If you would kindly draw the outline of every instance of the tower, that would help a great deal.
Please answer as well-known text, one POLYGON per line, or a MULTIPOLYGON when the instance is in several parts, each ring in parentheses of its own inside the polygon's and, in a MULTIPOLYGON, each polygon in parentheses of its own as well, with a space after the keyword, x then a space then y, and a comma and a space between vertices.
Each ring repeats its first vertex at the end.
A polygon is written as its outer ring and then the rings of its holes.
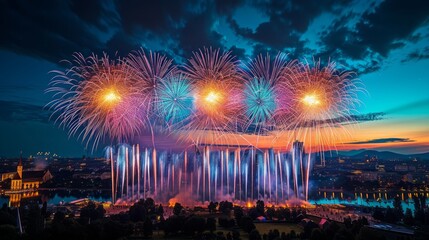
POLYGON ((20 178, 22 178, 23 167, 22 162, 22 151, 21 153, 19 162, 17 166, 17 172, 20 178))

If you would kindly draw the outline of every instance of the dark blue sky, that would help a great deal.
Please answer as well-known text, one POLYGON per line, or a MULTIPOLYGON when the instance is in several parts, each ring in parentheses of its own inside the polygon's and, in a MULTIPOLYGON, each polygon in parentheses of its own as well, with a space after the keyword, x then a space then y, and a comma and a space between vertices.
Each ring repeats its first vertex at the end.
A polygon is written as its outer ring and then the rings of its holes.
POLYGON ((49 111, 43 107, 51 99, 44 91, 52 76, 49 71, 62 68, 59 62, 64 59, 70 59, 73 52, 117 54, 123 56, 140 47, 163 52, 174 58, 176 62, 184 62, 194 50, 207 46, 231 50, 239 59, 246 60, 262 53, 276 54, 279 50, 288 53, 291 58, 312 61, 313 57, 335 61, 345 69, 356 71, 370 93, 361 95, 362 105, 357 110, 362 113, 384 112, 384 120, 362 124, 361 129, 352 140, 366 147, 385 149, 403 152, 416 152, 429 151, 429 29, 429 2, 420 0, 400 1, 396 0, 380 1, 312 1, 308 0, 286 1, 244 1, 236 0, 206 1, 202 0, 180 1, 21 1, 0 1, 0 77, 0 132, 0 156, 17 156, 21 148, 26 156, 41 151, 55 152, 65 156, 79 156, 85 153, 83 145, 75 138, 68 139, 65 131, 57 128, 49 118, 49 111), (385 139, 409 139, 409 141, 385 141, 385 139))

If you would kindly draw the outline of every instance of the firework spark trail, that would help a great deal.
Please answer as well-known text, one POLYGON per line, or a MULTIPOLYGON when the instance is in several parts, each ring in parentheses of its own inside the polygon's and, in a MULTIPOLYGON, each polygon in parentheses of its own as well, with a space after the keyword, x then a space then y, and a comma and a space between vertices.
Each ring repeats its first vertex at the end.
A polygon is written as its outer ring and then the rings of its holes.
POLYGON ((97 147, 98 143, 108 139, 112 141, 121 142, 129 140, 131 137, 139 133, 145 126, 141 119, 142 111, 140 107, 144 105, 144 101, 140 97, 130 73, 129 68, 125 65, 121 59, 115 60, 111 60, 106 54, 101 57, 94 55, 85 58, 82 54, 76 53, 72 62, 67 62, 71 67, 64 72, 58 71, 51 71, 55 74, 46 92, 53 92, 54 100, 47 104, 53 111, 52 118, 55 118, 59 125, 69 129, 69 135, 73 136, 77 134, 88 145, 93 141, 93 150, 97 147))
POLYGON ((130 54, 126 59, 126 64, 130 67, 140 89, 150 100, 150 104, 154 104, 156 101, 158 86, 161 80, 174 76, 177 70, 176 66, 173 64, 172 60, 163 55, 150 51, 148 55, 143 49, 141 49, 130 54))
POLYGON ((150 127, 152 138, 152 144, 155 148, 154 126, 157 120, 156 116, 157 110, 159 83, 164 79, 172 78, 176 74, 177 68, 173 63, 172 60, 163 55, 150 51, 148 55, 143 48, 128 55, 125 62, 130 69, 136 81, 136 86, 139 90, 145 103, 145 110, 147 114, 142 116, 150 127))
MULTIPOLYGON (((54 100, 48 104, 53 110, 53 115, 62 127, 67 128, 71 136, 76 135, 88 144, 93 143, 93 149, 100 143, 108 139, 113 143, 123 143, 149 128, 152 134, 152 161, 145 155, 143 167, 144 188, 151 188, 151 181, 155 193, 163 189, 163 172, 163 165, 158 165, 154 140, 155 131, 160 130, 175 133, 197 145, 219 144, 228 137, 233 136, 245 140, 258 150, 260 135, 267 133, 281 140, 287 148, 295 139, 304 142, 310 153, 305 160, 300 156, 301 176, 307 199, 308 193, 311 158, 311 152, 324 152, 327 146, 334 146, 341 134, 348 135, 348 126, 355 122, 354 107, 359 103, 357 95, 361 89, 352 72, 342 72, 337 69, 335 64, 330 62, 325 66, 321 66, 320 61, 313 65, 287 61, 285 54, 278 54, 273 60, 268 56, 259 56, 242 69, 238 68, 238 63, 229 52, 222 52, 210 48, 196 51, 181 74, 168 58, 159 54, 151 52, 147 54, 142 50, 134 52, 124 59, 111 60, 107 55, 85 57, 81 54, 75 54, 70 68, 63 72, 57 71, 48 91, 54 93, 54 100), (250 143, 243 134, 257 135, 256 142, 250 143), (305 164, 306 170, 301 169, 305 164)), ((268 152, 264 152, 264 172, 257 171, 259 180, 259 174, 268 174, 268 182, 258 182, 257 188, 263 188, 264 195, 271 197, 271 179, 278 181, 277 176, 271 175, 270 169, 282 168, 280 164, 268 162, 268 152)), ((208 163, 202 166, 203 174, 196 178, 198 190, 210 189, 212 180, 217 185, 217 170, 208 163)), ((242 187, 241 182, 248 182, 247 177, 242 180, 243 169, 249 168, 248 163, 242 163, 238 155, 232 163, 234 174, 232 180, 239 183, 239 191, 242 187)), ((288 176, 290 170, 295 183, 299 180, 295 174, 298 163, 284 164, 288 176)), ((228 172, 229 156, 225 155, 227 189, 231 186, 228 172)), ((118 184, 119 167, 116 168, 116 180, 118 184)), ((279 190, 276 184, 275 195, 278 199, 279 190)), ((234 138, 228 138, 226 144, 231 144, 234 138)), ((224 180, 223 171, 220 172, 221 182, 224 180)), ((112 188, 112 198, 116 197, 112 188)), ((167 170, 174 172, 175 167, 167 170)), ((116 164, 111 160, 112 167, 116 164)), ((210 191, 207 196, 211 198, 210 191)))
POLYGON ((353 122, 351 105, 358 103, 357 96, 358 88, 350 72, 339 72, 333 62, 322 68, 319 61, 312 67, 308 64, 298 64, 294 61, 287 62, 285 54, 279 54, 272 60, 267 56, 260 55, 242 70, 238 70, 238 64, 230 54, 211 49, 204 49, 194 53, 185 69, 186 77, 177 75, 176 66, 164 56, 151 52, 147 54, 142 50, 132 53, 124 60, 111 61, 107 55, 99 58, 95 55, 86 58, 81 54, 75 54, 73 62, 69 62, 72 66, 64 72, 57 71, 48 91, 54 92, 54 100, 49 104, 61 126, 69 128, 69 135, 78 134, 86 142, 94 141, 94 147, 106 138, 121 142, 136 134, 149 125, 153 134, 153 126, 160 122, 148 119, 162 118, 169 131, 186 131, 198 142, 200 136, 214 131, 213 140, 218 140, 223 133, 236 133, 239 128, 244 129, 253 124, 258 125, 256 133, 259 137, 261 128, 269 128, 287 132, 293 130, 296 137, 306 136, 309 129, 317 128, 316 132, 325 134, 321 137, 317 134, 319 150, 323 150, 325 145, 333 143, 336 135, 332 128, 341 127, 347 133, 344 122, 353 122), (186 126, 172 126, 179 121, 186 126))
MULTIPOLYGON (((294 74, 288 75, 289 79, 286 85, 282 86, 283 90, 289 88, 294 93, 292 98, 290 111, 294 112, 287 118, 283 118, 283 130, 293 132, 294 137, 309 146, 307 158, 305 164, 306 171, 301 170, 302 177, 305 184, 304 194, 307 201, 308 193, 311 158, 311 153, 317 151, 321 152, 325 151, 325 146, 335 146, 336 142, 339 138, 340 134, 349 132, 343 124, 354 122, 354 118, 349 117, 354 110, 354 107, 359 103, 356 96, 359 89, 359 81, 353 77, 354 72, 341 72, 336 69, 335 63, 330 62, 322 68, 319 61, 312 66, 308 64, 302 64, 296 68, 294 74), (333 119, 342 119, 341 123, 333 119), (338 131, 339 128, 344 131, 338 131)), ((322 155, 321 164, 324 164, 322 155)))
POLYGON ((240 73, 245 82, 245 87, 243 92, 244 104, 244 114, 243 119, 247 119, 243 128, 246 131, 257 135, 255 146, 259 146, 259 137, 277 125, 277 119, 288 119, 292 113, 290 110, 292 96, 293 92, 282 86, 287 86, 287 80, 286 76, 292 72, 296 64, 296 60, 288 61, 287 54, 282 53, 278 53, 272 60, 270 55, 263 56, 262 54, 258 56, 240 70, 240 73))
POLYGON ((296 70, 295 75, 288 84, 291 89, 294 93, 290 110, 294 112, 282 127, 286 127, 286 130, 292 130, 296 131, 296 137, 303 138, 307 135, 307 131, 312 130, 316 137, 317 142, 314 142, 313 146, 324 146, 335 143, 339 136, 337 135, 339 131, 333 131, 337 128, 345 129, 344 125, 348 123, 353 123, 354 119, 350 117, 355 110, 355 106, 360 103, 356 96, 360 90, 359 86, 360 82, 355 78, 353 72, 341 72, 336 69, 335 63, 329 62, 326 67, 321 67, 320 61, 311 66, 308 64, 303 64, 296 70), (334 121, 342 118, 341 122, 334 121))

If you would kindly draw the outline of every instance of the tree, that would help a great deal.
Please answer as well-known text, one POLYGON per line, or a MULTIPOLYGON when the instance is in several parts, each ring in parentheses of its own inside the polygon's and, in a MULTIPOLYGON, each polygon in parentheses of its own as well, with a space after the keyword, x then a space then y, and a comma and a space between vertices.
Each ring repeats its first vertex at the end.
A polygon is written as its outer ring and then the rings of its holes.
POLYGON ((13 214, 11 209, 7 207, 3 206, 3 207, 0 211, 0 225, 14 225, 16 224, 16 220, 15 216, 16 214, 17 213, 13 214))
POLYGON ((45 219, 47 216, 47 202, 45 201, 44 200, 43 205, 41 209, 41 214, 45 219))
POLYGON ((262 238, 258 230, 254 229, 249 233, 249 240, 262 240, 262 238))
POLYGON ((312 221, 309 221, 305 224, 304 229, 304 234, 306 238, 310 237, 313 229, 318 229, 319 227, 317 223, 316 225, 316 223, 312 221))
POLYGON ((100 205, 96 206, 94 202, 89 202, 88 205, 82 208, 81 209, 80 219, 84 221, 84 222, 88 222, 99 219, 103 218, 104 216, 105 211, 102 205, 100 205))
POLYGON ((371 229, 367 227, 362 227, 359 232, 360 233, 356 236, 356 240, 370 240, 368 239, 375 240, 383 240, 384 238, 383 236, 376 231, 371 229))
POLYGON ((310 238, 308 239, 313 240, 325 240, 327 239, 325 234, 322 230, 318 228, 314 228, 311 232, 310 238))
POLYGON ((215 218, 211 217, 209 217, 208 219, 207 217, 206 228, 211 232, 209 233, 213 233, 216 229, 216 222, 215 218))
POLYGON ((245 232, 249 233, 254 229, 256 228, 254 224, 252 219, 250 217, 246 216, 244 217, 242 217, 240 221, 240 226, 245 232))
POLYGON ((387 222, 391 223, 395 223, 397 220, 397 215, 396 217, 395 213, 394 209, 393 209, 389 207, 387 207, 386 212, 384 219, 387 222))
POLYGON ((401 199, 398 194, 395 198, 394 196, 394 200, 393 204, 394 208, 394 213, 396 217, 396 221, 397 220, 403 219, 402 218, 404 214, 402 207, 402 204, 401 199))
POLYGON ((273 216, 275 215, 275 211, 274 207, 269 207, 268 209, 267 207, 266 215, 267 219, 272 220, 273 216))
POLYGON ((146 198, 148 199, 144 200, 144 205, 147 210, 148 213, 154 213, 155 211, 155 201, 151 198, 146 198))
POLYGON ((216 211, 216 209, 217 205, 213 202, 211 200, 208 206, 208 209, 210 213, 212 213, 216 211))
POLYGON ((325 231, 327 239, 333 239, 336 233, 340 228, 340 226, 334 221, 330 223, 328 227, 327 227, 325 231))
POLYGON ((248 216, 254 220, 256 220, 260 215, 257 209, 255 208, 257 207, 253 207, 249 209, 248 212, 248 216))
POLYGON ((130 220, 134 222, 144 221, 146 218, 147 212, 146 205, 141 201, 139 201, 132 206, 130 207, 129 212, 130 220))
POLYGON ((258 200, 256 203, 256 208, 258 212, 259 216, 264 216, 264 201, 262 200, 258 200))
POLYGON ((222 216, 218 218, 218 222, 219 226, 223 227, 224 228, 229 228, 234 227, 235 223, 235 220, 228 217, 227 217, 222 216))
POLYGON ((237 230, 233 230, 232 232, 232 236, 233 240, 240 240, 240 234, 237 230))
POLYGON ((350 228, 352 225, 352 221, 350 217, 351 216, 347 216, 346 218, 345 216, 343 222, 346 227, 346 228, 350 228))
POLYGON ((164 210, 162 205, 160 203, 157 210, 157 214, 159 215, 163 215, 164 214, 164 210))
POLYGON ((420 210, 415 210, 415 215, 414 213, 415 219, 415 221, 421 224, 424 224, 425 222, 425 214, 423 209, 418 209, 420 210))
POLYGON ((233 206, 232 202, 225 201, 221 201, 219 204, 219 211, 223 213, 224 214, 228 214, 226 215, 230 214, 230 212, 233 208, 233 206))
POLYGON ((43 218, 41 214, 41 210, 37 204, 33 204, 29 207, 26 232, 31 236, 34 236, 40 234, 43 230, 43 218))
POLYGON ((178 214, 179 216, 181 212, 183 208, 183 207, 180 203, 175 203, 174 207, 173 208, 173 214, 177 216, 178 214))
POLYGON ((429 210, 427 207, 424 211, 424 220, 425 218, 424 222, 426 225, 429 224, 429 210))
POLYGON ((143 229, 143 233, 145 237, 147 237, 152 236, 153 232, 153 226, 152 221, 148 218, 146 218, 145 222, 144 220, 143 229))
MULTIPOLYGON (((182 228, 184 220, 183 217, 180 217, 176 215, 173 215, 165 220, 164 225, 164 231, 166 235, 173 234, 177 234, 182 228)), ((204 225, 203 226, 204 228, 204 225)))
POLYGON ((413 196, 414 206, 415 210, 417 210, 421 209, 420 200, 420 198, 416 196, 413 196))
POLYGON ((235 206, 234 209, 234 216, 236 220, 237 224, 239 224, 241 219, 243 216, 244 215, 243 210, 241 207, 237 206, 235 206))
POLYGON ((409 225, 414 225, 414 219, 412 214, 411 209, 407 208, 403 219, 404 224, 409 225))
POLYGON ((96 209, 97 215, 98 220, 99 218, 103 218, 106 212, 106 211, 103 206, 102 204, 99 204, 96 209))
POLYGON ((103 227, 105 238, 110 240, 122 239, 120 238, 130 234, 131 233, 131 229, 126 226, 129 226, 115 221, 109 220, 108 221, 104 223, 103 227))
POLYGON ((16 240, 20 239, 20 236, 18 235, 18 231, 17 231, 15 226, 14 225, 4 224, 5 225, 0 225, 0 236, 3 238, 1 239, 16 240))
POLYGON ((360 217, 359 217, 358 221, 360 221, 362 225, 370 226, 368 225, 370 225, 368 219, 364 216, 360 217))
POLYGON ((426 196, 425 195, 421 195, 419 196, 420 200, 420 204, 423 209, 427 208, 426 207, 426 196))
POLYGON ((384 216, 383 212, 380 207, 376 206, 373 212, 372 217, 377 220, 383 221, 384 220, 384 216))
POLYGON ((64 212, 58 211, 54 214, 53 224, 54 223, 62 223, 64 221, 65 217, 65 216, 64 212))
POLYGON ((292 208, 291 216, 291 220, 296 221, 298 214, 295 208, 293 210, 292 208))
POLYGON ((196 232, 200 234, 203 232, 206 226, 206 222, 204 218, 200 217, 192 216, 191 218, 187 219, 187 220, 184 225, 184 231, 188 234, 194 235, 195 233, 196 232))
MULTIPOLYGON (((336 233, 333 239, 336 240, 345 240, 354 239, 354 235, 349 231, 343 227, 339 229, 336 233)), ((371 238, 367 238, 369 239, 365 239, 367 240, 371 239, 372 240, 371 238)))

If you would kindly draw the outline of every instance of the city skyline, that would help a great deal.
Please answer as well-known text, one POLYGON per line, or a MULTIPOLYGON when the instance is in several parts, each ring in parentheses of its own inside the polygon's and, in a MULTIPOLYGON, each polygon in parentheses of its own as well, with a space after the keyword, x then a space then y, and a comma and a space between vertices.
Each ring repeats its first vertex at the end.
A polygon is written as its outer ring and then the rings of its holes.
MULTIPOLYGON (((49 71, 63 68, 57 63, 64 59, 71 59, 71 54, 76 51, 100 53, 104 51, 111 54, 118 51, 120 55, 127 55, 130 51, 142 47, 167 53, 178 63, 185 62, 192 52, 202 47, 210 45, 231 51, 243 61, 254 58, 257 54, 267 52, 273 56, 275 51, 282 51, 300 60, 319 58, 323 61, 330 59, 342 65, 345 70, 355 70, 367 90, 358 97, 362 104, 356 109, 359 114, 375 114, 379 120, 365 119, 357 124, 350 137, 337 143, 334 149, 345 150, 366 148, 392 151, 402 153, 429 152, 429 100, 427 95, 429 55, 427 49, 429 5, 418 1, 402 6, 398 1, 376 2, 363 5, 357 2, 331 3, 321 7, 310 3, 294 3, 292 9, 287 5, 238 3, 227 7, 219 1, 206 4, 200 3, 200 8, 186 4, 169 8, 150 7, 157 11, 147 19, 130 10, 137 8, 145 9, 149 6, 123 6, 119 3, 104 4, 98 3, 83 8, 79 1, 69 3, 58 3, 45 6, 29 6, 23 3, 6 3, 2 8, 6 33, 0 42, 1 71, 4 75, 1 85, 2 95, 0 99, 2 108, 0 119, 2 135, 0 155, 17 156, 20 150, 28 154, 42 150, 55 152, 64 156, 80 156, 87 153, 79 139, 67 136, 66 132, 58 128, 49 117, 50 112, 45 106, 52 96, 44 93, 51 78, 49 71), (304 17, 291 14, 305 10, 313 10, 304 17), (283 36, 273 35, 279 29, 290 30, 283 36), (397 19, 393 18, 399 10, 405 12, 397 19), (42 9, 52 14, 43 16, 42 9), (272 10, 278 8, 282 9, 280 13, 272 10), (151 18, 159 20, 155 25, 151 18), (410 19, 403 23, 400 19, 410 19), (36 8, 30 13, 26 10, 36 8), (27 32, 30 27, 34 33, 27 32), (173 20, 178 23, 171 26, 173 20)), ((157 136, 157 146, 174 149, 175 143, 166 136, 157 136)), ((150 135, 143 135, 130 144, 140 143, 145 144, 150 139, 150 135)), ((263 147, 270 147, 270 139, 263 140, 269 142, 263 147)))

